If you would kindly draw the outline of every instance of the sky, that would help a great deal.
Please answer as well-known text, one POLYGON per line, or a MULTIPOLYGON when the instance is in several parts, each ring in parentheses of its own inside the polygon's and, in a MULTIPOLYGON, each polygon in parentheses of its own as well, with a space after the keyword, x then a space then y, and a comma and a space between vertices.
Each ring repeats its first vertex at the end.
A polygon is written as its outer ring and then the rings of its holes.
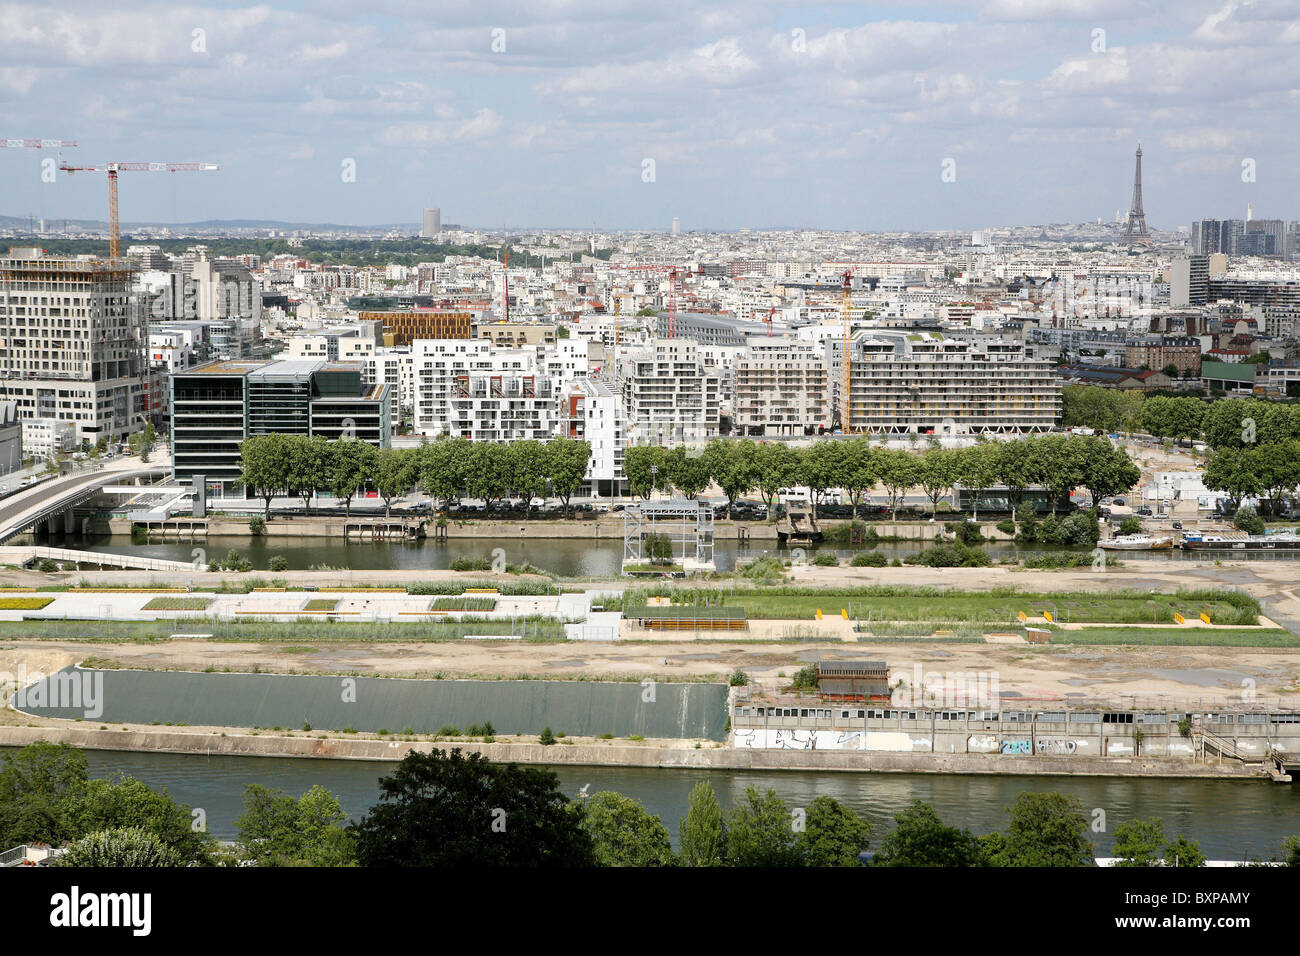
MULTIPOLYGON (((133 161, 218 163, 216 173, 122 173, 122 221, 252 219, 359 224, 417 223, 423 206, 441 207, 443 221, 484 228, 666 229, 679 216, 683 230, 765 228, 932 230, 1112 219, 1131 202, 1134 150, 1142 142, 1146 221, 1161 230, 1216 217, 1300 218, 1300 0, 961 0, 894 4, 770 2, 766 0, 445 0, 325 0, 263 3, 31 2, 0 1, 0 138, 75 139, 61 157, 74 165, 133 161)), ((0 215, 107 219, 107 188, 100 173, 40 175, 51 150, 0 149, 0 215)))

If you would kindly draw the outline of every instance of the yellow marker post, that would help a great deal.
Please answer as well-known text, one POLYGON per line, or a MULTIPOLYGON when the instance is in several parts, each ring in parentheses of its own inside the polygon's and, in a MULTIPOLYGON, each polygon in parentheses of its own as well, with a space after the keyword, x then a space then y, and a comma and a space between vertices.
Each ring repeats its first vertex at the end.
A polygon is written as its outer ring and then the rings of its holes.
POLYGON ((1185 623, 1185 617, 1181 613, 1175 612, 1174 615, 1176 623, 1181 625, 1185 623))
POLYGON ((1048 611, 1044 611, 1043 616, 1047 622, 1052 623, 1054 622, 1054 618, 1052 612, 1048 611))
POLYGON ((1022 623, 1026 623, 1028 618, 1027 614, 1022 610, 1017 613, 1018 618, 1022 623))
POLYGON ((849 620, 849 616, 847 610, 842 608, 841 611, 842 618, 845 620, 849 620))
POLYGON ((822 620, 823 616, 822 612, 820 608, 817 608, 815 614, 816 612, 816 620, 822 620))
POLYGON ((1200 615, 1200 619, 1207 624, 1211 624, 1212 622, 1208 613, 1203 611, 1200 615))

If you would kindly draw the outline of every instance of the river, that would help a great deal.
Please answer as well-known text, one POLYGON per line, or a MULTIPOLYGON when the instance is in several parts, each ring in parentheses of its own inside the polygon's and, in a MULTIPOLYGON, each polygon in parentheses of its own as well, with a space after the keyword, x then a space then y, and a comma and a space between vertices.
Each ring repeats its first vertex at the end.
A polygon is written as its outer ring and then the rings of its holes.
MULTIPOLYGON (((290 570, 306 570, 318 566, 354 570, 444 570, 456 559, 475 558, 490 559, 495 548, 503 550, 507 564, 529 563, 559 577, 610 578, 619 576, 623 554, 621 538, 585 539, 528 539, 513 537, 453 538, 441 543, 432 540, 367 542, 317 537, 236 538, 216 537, 203 541, 159 541, 135 545, 127 535, 53 539, 51 545, 105 553, 122 553, 189 562, 194 560, 194 548, 204 548, 207 559, 218 559, 233 548, 249 559, 255 570, 266 571, 273 556, 283 556, 290 570)), ((778 554, 775 542, 756 542, 741 546, 736 540, 723 538, 715 542, 715 561, 719 571, 733 571, 739 558, 746 561, 766 553, 778 554)), ((1092 549, 1036 545, 1026 549, 1010 543, 993 543, 982 546, 995 561, 1015 555, 1081 552, 1086 553, 1092 549)), ((1119 556, 1123 560, 1209 560, 1205 555, 1177 550, 1170 552, 1126 552, 1119 556)), ((882 542, 874 548, 892 559, 917 553, 923 547, 921 542, 882 542)), ((858 551, 824 546, 820 550, 835 553, 845 562, 858 551)), ((1292 558, 1300 558, 1299 551, 1285 553, 1292 558)), ((784 548, 779 553, 787 559, 791 552, 784 548)), ((807 548, 809 558, 820 549, 807 548)))
MULTIPOLYGON (((1279 854, 1282 838, 1300 832, 1300 786, 1236 780, 954 775, 731 771, 589 767, 558 767, 556 771, 566 795, 612 789, 637 799, 665 822, 676 845, 678 820, 685 814, 691 788, 700 780, 711 781, 724 807, 734 806, 748 787, 776 790, 792 807, 805 807, 818 795, 829 795, 864 813, 876 827, 872 847, 892 825, 894 813, 918 799, 933 805, 945 822, 981 833, 1006 827, 1006 809, 1020 792, 1057 790, 1078 798, 1090 820, 1104 810, 1107 832, 1090 834, 1101 855, 1109 855, 1115 825, 1137 818, 1161 817, 1168 835, 1179 833, 1197 840, 1210 859, 1242 859, 1244 855, 1266 858, 1279 854)), ((233 838, 244 784, 257 783, 299 795, 317 783, 334 792, 349 815, 360 815, 378 799, 378 777, 392 773, 395 763, 98 751, 86 751, 92 776, 131 775, 154 787, 165 787, 180 802, 205 809, 210 831, 219 838, 233 838)))

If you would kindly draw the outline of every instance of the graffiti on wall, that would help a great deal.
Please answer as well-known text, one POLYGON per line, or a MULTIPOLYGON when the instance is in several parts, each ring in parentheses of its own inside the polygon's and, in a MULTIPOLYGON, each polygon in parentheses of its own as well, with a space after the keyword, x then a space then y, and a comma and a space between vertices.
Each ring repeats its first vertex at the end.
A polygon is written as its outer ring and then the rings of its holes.
POLYGON ((1027 739, 1016 739, 1014 740, 1003 740, 1001 746, 1001 753, 1010 755, 1029 754, 1032 752, 1031 741, 1027 739))

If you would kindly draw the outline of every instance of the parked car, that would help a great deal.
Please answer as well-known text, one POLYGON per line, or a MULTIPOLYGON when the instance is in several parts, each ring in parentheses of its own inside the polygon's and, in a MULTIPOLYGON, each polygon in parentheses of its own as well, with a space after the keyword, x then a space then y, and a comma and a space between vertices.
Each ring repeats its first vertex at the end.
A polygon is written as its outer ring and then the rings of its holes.
POLYGON ((1173 521, 1172 524, 1172 528, 1176 530, 1183 530, 1183 524, 1179 521, 1173 521))
POLYGON ((1169 518, 1169 514, 1165 511, 1161 511, 1154 516, 1158 520, 1165 520, 1169 518))

